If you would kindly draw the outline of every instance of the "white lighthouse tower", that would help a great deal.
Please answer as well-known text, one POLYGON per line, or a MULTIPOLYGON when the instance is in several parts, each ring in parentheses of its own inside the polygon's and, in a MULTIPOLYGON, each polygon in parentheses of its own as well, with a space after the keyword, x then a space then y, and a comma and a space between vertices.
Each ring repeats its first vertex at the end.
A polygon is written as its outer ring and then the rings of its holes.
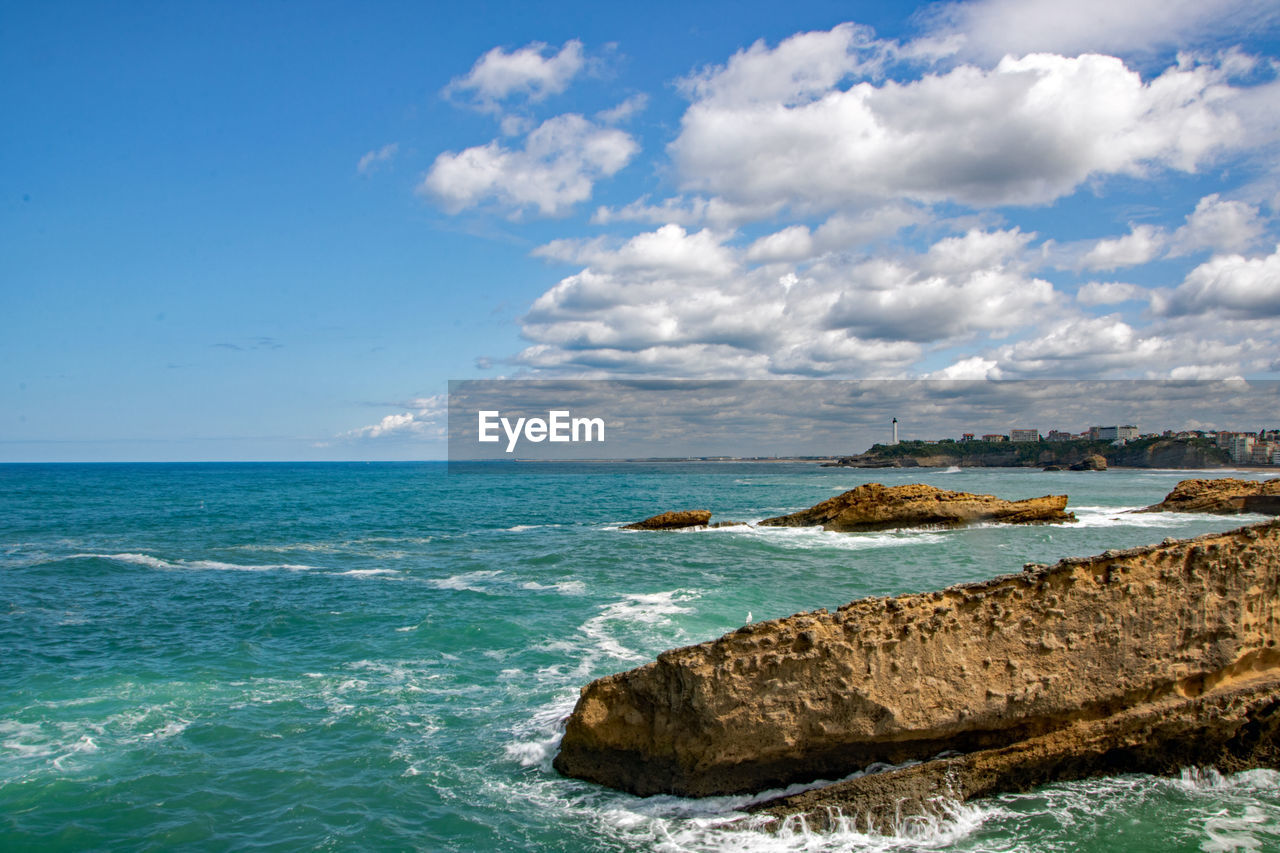
POLYGON ((895 416, 892 421, 892 445, 896 445, 899 443, 898 432, 898 420, 895 416))

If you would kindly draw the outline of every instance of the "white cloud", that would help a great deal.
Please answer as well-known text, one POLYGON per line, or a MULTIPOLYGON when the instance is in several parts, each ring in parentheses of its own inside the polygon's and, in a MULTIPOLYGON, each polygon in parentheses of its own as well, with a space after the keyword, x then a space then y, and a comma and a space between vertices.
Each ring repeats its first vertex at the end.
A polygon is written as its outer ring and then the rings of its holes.
POLYGON ((588 264, 585 269, 564 279, 537 299, 522 322, 522 334, 534 344, 519 357, 524 364, 544 370, 625 370, 650 373, 659 367, 677 375, 823 375, 902 376, 922 355, 926 344, 967 339, 978 334, 1001 334, 1032 321, 1058 298, 1049 282, 1027 276, 1022 259, 1031 236, 1015 230, 971 233, 938 241, 928 251, 891 260, 827 255, 803 267, 746 267, 747 257, 763 258, 761 243, 742 251, 725 245, 729 235, 708 230, 691 233, 674 224, 612 247, 601 240, 582 242, 558 241, 537 250, 542 256, 588 264))
POLYGON ((574 113, 546 120, 529 134, 522 149, 512 150, 495 141, 458 152, 440 153, 418 190, 433 197, 449 212, 456 212, 492 200, 516 214, 533 207, 542 215, 556 215, 590 198, 595 180, 613 175, 628 163, 640 149, 632 137, 620 129, 601 127, 574 113))
POLYGON ((614 125, 626 121, 645 110, 648 105, 648 96, 642 93, 631 96, 614 107, 597 113, 595 117, 601 124, 614 125))
POLYGON ((695 101, 711 101, 727 106, 774 103, 788 105, 808 102, 825 94, 855 72, 865 73, 879 64, 879 60, 889 48, 888 43, 875 39, 871 29, 844 22, 829 31, 818 31, 795 34, 771 49, 761 40, 734 54, 723 67, 710 66, 680 82, 681 89, 695 101))
POLYGON ((1081 286, 1076 293, 1076 300, 1081 304, 1090 306, 1115 304, 1127 301, 1146 299, 1149 295, 1147 290, 1135 284, 1116 282, 1103 282, 1091 281, 1081 286))
POLYGON ((807 75, 794 70, 801 64, 790 49, 797 35, 771 51, 757 45, 723 67, 704 72, 690 87, 697 98, 684 114, 680 135, 669 147, 686 191, 710 194, 737 205, 814 210, 867 205, 891 198, 930 203, 952 201, 978 206, 1045 203, 1070 193, 1091 177, 1142 174, 1153 169, 1193 170, 1240 139, 1240 123, 1229 107, 1235 90, 1224 84, 1222 69, 1204 64, 1176 67, 1147 82, 1116 58, 1091 54, 1072 58, 1046 54, 1004 58, 993 70, 966 65, 908 82, 858 83, 844 90, 837 87, 840 51, 826 41, 816 42, 817 70, 807 75))
POLYGON ((434 395, 429 397, 413 399, 406 402, 403 407, 414 410, 384 416, 378 423, 347 431, 337 437, 343 439, 375 439, 391 437, 425 436, 436 438, 445 438, 444 422, 447 415, 447 398, 443 395, 434 395))
POLYGON ((545 55, 550 46, 541 42, 534 42, 524 47, 508 52, 497 46, 481 56, 465 76, 453 79, 444 91, 445 95, 464 94, 470 96, 479 107, 486 109, 496 109, 497 103, 513 96, 522 96, 533 102, 564 91, 570 82, 584 66, 585 61, 582 42, 570 39, 555 54, 545 55))
POLYGON ((746 260, 756 262, 797 261, 810 257, 814 251, 814 240, 809 228, 804 225, 792 225, 782 230, 758 239, 746 251, 746 260))
POLYGON ((1211 312, 1242 320, 1267 319, 1272 322, 1280 313, 1280 244, 1273 253, 1267 256, 1250 258, 1239 254, 1218 255, 1194 268, 1171 294, 1159 296, 1152 306, 1159 312, 1170 316, 1211 312))
POLYGON ((1111 270, 1148 263, 1159 255, 1165 244, 1166 239, 1162 230, 1150 225, 1132 226, 1129 234, 1120 237, 1099 240, 1081 257, 1079 262, 1082 267, 1092 270, 1111 270))
POLYGON ((1041 51, 1070 54, 1105 52, 1121 55, 1204 41, 1219 36, 1260 30, 1274 23, 1277 16, 1276 0, 1077 0, 1068 4, 1053 0, 980 0, 976 2, 952 3, 936 9, 932 21, 935 36, 951 36, 962 54, 994 61, 1005 55, 1041 51))
POLYGON ((663 200, 660 204, 650 204, 646 196, 620 208, 599 207, 592 216, 591 224, 602 225, 631 222, 659 225, 667 224, 692 225, 707 224, 717 228, 733 227, 747 222, 765 219, 776 213, 782 205, 741 205, 728 202, 721 198, 689 197, 680 196, 663 200))
POLYGON ((399 147, 398 143, 390 143, 379 148, 368 152, 361 157, 357 165, 357 172, 362 175, 368 174, 380 166, 389 163, 397 154, 399 147))
POLYGON ((1180 256, 1204 249, 1228 252, 1242 252, 1254 246, 1262 235, 1264 229, 1256 207, 1240 201, 1223 201, 1217 193, 1202 198, 1193 212, 1187 218, 1186 223, 1172 235, 1170 256, 1180 256))
POLYGON ((1032 321, 1056 299, 1051 283, 1027 276, 1017 258, 1030 237, 1015 230, 990 232, 974 230, 963 236, 947 238, 935 243, 926 254, 903 261, 875 259, 836 272, 835 280, 845 282, 825 321, 829 327, 845 329, 864 339, 912 341, 920 343, 944 342, 962 338, 978 332, 1004 334, 1032 321))
POLYGON ((641 271, 647 274, 659 274, 679 277, 694 276, 723 276, 732 272, 737 264, 731 253, 723 244, 725 237, 707 229, 691 234, 679 225, 669 224, 654 231, 638 235, 617 248, 609 248, 603 239, 587 241, 558 240, 534 250, 533 255, 556 260, 588 264, 596 271, 613 272, 641 271))
POLYGON ((981 356, 972 356, 958 361, 945 368, 928 374, 923 378, 941 380, 975 380, 1000 379, 1002 375, 995 360, 985 358, 981 356))

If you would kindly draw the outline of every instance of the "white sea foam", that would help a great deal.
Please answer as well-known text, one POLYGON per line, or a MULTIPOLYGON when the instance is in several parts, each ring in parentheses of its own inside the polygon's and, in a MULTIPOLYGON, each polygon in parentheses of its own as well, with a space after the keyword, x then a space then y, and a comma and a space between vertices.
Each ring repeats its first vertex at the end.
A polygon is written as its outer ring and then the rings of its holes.
POLYGON ((950 474, 961 473, 962 470, 960 466, 950 466, 940 473, 946 474, 950 474))
POLYGON ((381 568, 375 568, 371 569, 356 569, 334 573, 343 576, 365 577, 374 576, 401 576, 402 572, 393 569, 381 568))
MULTIPOLYGON (((621 600, 601 607, 598 615, 589 619, 580 626, 579 630, 591 643, 592 651, 618 660, 633 661, 646 659, 648 655, 624 645, 621 634, 638 634, 637 639, 650 641, 662 639, 669 644, 670 637, 658 637, 652 628, 669 625, 671 615, 692 612, 684 603, 700 597, 701 593, 694 590, 678 589, 663 592, 625 595, 621 600)), ((589 654, 578 669, 589 667, 595 660, 589 654)))
POLYGON ((79 553, 70 555, 67 559, 105 559, 164 571, 181 570, 254 571, 270 571, 277 570, 300 571, 314 569, 314 566, 298 564, 276 564, 250 565, 209 560, 169 560, 145 554, 127 552, 114 554, 79 553))
POLYGON ((1200 524, 1205 522, 1220 523, 1226 518, 1233 526, 1241 526, 1266 520, 1268 516, 1257 514, 1244 514, 1226 517, 1221 515, 1204 513, 1165 512, 1140 513, 1141 506, 1108 507, 1104 506, 1077 506, 1067 508, 1076 514, 1076 522, 1067 522, 1071 527, 1085 528, 1129 527, 1134 528, 1174 528, 1200 524))
POLYGON ((851 533, 827 531, 819 527, 752 527, 748 528, 726 528, 725 530, 758 537, 769 544, 791 549, 827 549, 856 550, 941 544, 945 541, 948 531, 924 529, 907 529, 888 532, 851 533))
POLYGON ((441 579, 428 579, 427 583, 435 588, 462 591, 486 592, 486 582, 503 574, 502 570, 478 570, 470 572, 462 573, 441 579))
POLYGON ((586 593, 586 582, 575 580, 569 580, 548 584, 544 584, 534 581, 523 582, 521 588, 534 591, 553 590, 565 595, 581 595, 586 593))

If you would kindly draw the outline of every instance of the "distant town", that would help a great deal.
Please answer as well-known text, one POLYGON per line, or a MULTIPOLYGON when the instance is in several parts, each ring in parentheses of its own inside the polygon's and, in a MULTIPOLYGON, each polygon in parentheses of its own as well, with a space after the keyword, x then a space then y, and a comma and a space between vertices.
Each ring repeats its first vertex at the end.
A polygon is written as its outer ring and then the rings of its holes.
MULTIPOLYGON (((946 438, 908 443, 926 446, 956 444, 972 445, 976 443, 997 444, 1001 443, 1024 444, 1043 442, 1110 442, 1112 446, 1121 447, 1135 441, 1177 441, 1201 443, 1215 447, 1226 453, 1234 464, 1259 466, 1280 465, 1280 429, 1260 430, 1256 432, 1191 430, 1183 431, 1166 430, 1159 433, 1141 433, 1137 425, 1117 425, 1113 426, 1093 426, 1078 434, 1052 428, 1043 437, 1038 429, 1013 428, 1006 434, 985 434, 963 433, 959 439, 946 438)), ((898 440, 898 421, 893 419, 893 437, 888 446, 900 444, 898 440)))

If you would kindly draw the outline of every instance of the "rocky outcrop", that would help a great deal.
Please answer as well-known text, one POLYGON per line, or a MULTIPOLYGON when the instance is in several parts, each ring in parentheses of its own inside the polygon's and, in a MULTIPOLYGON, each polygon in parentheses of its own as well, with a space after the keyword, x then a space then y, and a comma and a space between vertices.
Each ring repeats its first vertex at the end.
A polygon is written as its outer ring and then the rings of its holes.
MULTIPOLYGON (((1076 761, 1116 772, 1140 767, 1146 734, 1175 707, 1194 717, 1193 701, 1216 700, 1237 685, 1280 682, 1280 521, 1224 533, 1025 568, 1022 573, 935 592, 855 601, 832 613, 822 610, 746 626, 717 640, 664 653, 647 666, 597 680, 584 688, 568 721, 555 765, 560 772, 643 795, 665 792, 694 796, 758 791, 795 782, 840 778, 876 762, 926 761, 949 749, 972 756, 1023 745, 1025 754, 990 772, 997 788, 1024 771, 1033 784, 1062 774, 1050 759, 1036 772, 1037 740, 1073 729, 1102 739, 1086 754, 1110 757, 1076 761), (1122 715, 1148 712, 1149 723, 1127 723, 1122 715)), ((1276 705, 1250 705, 1239 713, 1270 718, 1276 705)))
POLYGON ((846 532, 917 526, 954 526, 983 521, 996 521, 1004 523, 1059 522, 1075 519, 1072 514, 1065 512, 1067 495, 1049 496, 1016 501, 1003 500, 993 496, 950 491, 923 484, 888 487, 878 483, 868 483, 822 502, 806 510, 761 521, 760 526, 806 527, 821 526, 826 530, 846 532))
POLYGON ((1069 470, 1074 471, 1100 471, 1107 470, 1108 464, 1106 458, 1099 454, 1091 454, 1080 461, 1069 466, 1069 470))
POLYGON ((1058 730, 1005 747, 934 760, 872 774, 748 807, 747 811, 783 818, 803 814, 806 824, 813 829, 838 829, 842 820, 858 829, 891 832, 918 814, 943 814, 952 803, 1008 791, 1023 791, 1047 783, 1128 771, 1171 776, 1188 767, 1211 767, 1225 773, 1260 767, 1280 767, 1280 682, 1265 674, 1226 683, 1189 700, 1177 695, 1141 705, 1099 720, 1081 720, 1058 730))
POLYGON ((620 529, 627 530, 671 530, 708 525, 713 512, 706 510, 684 510, 665 512, 635 523, 625 525, 620 529))
POLYGON ((1185 512, 1227 514, 1256 513, 1280 515, 1280 478, 1264 481, 1251 481, 1229 478, 1216 479, 1191 479, 1180 481, 1161 503, 1144 508, 1141 512, 1185 512))

